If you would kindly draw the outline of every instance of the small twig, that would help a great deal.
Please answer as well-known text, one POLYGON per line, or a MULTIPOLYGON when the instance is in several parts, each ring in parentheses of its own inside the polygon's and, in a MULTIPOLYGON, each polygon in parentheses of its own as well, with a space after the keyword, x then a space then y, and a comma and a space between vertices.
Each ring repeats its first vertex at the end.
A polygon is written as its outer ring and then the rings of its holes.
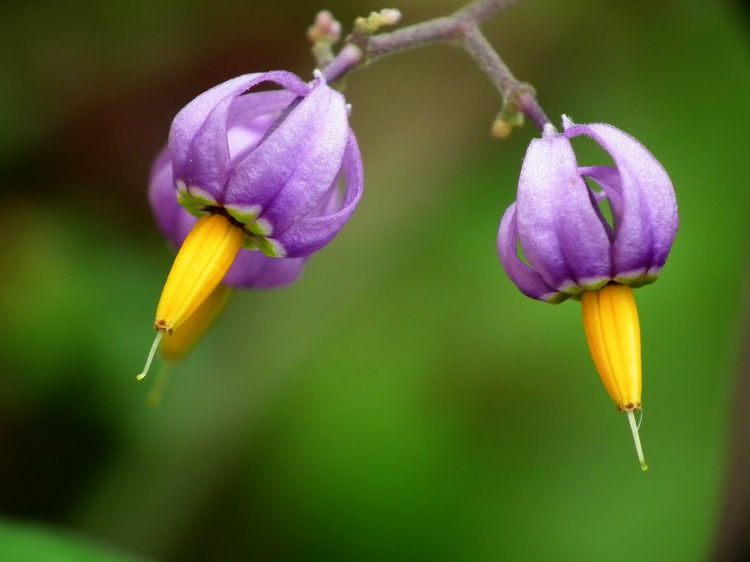
POLYGON ((490 79, 501 94, 505 106, 513 107, 528 117, 537 127, 540 131, 544 131, 545 125, 551 123, 536 99, 535 92, 532 86, 526 83, 518 81, 476 25, 467 28, 463 34, 463 46, 467 52, 490 79))
POLYGON ((459 28, 462 20, 452 17, 442 17, 403 28, 392 32, 375 35, 369 38, 366 47, 368 63, 386 56, 430 44, 445 42, 455 39, 459 32, 459 28))
POLYGON ((377 61, 386 56, 430 44, 443 43, 455 43, 470 54, 501 94, 503 102, 502 115, 512 115, 515 111, 524 114, 542 131, 549 121, 536 99, 535 91, 529 84, 518 81, 479 29, 479 25, 511 6, 520 0, 477 0, 451 15, 426 21, 391 32, 374 35, 352 34, 346 44, 330 63, 321 71, 329 82, 337 80, 358 67, 377 61))

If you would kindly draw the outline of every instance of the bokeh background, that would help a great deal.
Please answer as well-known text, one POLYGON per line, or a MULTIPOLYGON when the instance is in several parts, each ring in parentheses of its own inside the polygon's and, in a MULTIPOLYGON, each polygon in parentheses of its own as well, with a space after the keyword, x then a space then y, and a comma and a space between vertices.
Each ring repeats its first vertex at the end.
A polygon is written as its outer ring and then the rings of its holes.
MULTIPOLYGON (((748 13, 739 2, 528 0, 484 26, 487 34, 519 78, 533 82, 549 115, 613 123, 639 138, 664 164, 676 185, 682 228, 660 281, 637 292, 642 322, 645 393, 642 436, 651 471, 639 471, 625 418, 614 410, 589 359, 576 302, 552 306, 525 299, 502 273, 494 250, 499 215, 512 200, 525 146, 536 133, 529 125, 502 142, 490 139, 489 126, 499 107, 498 95, 464 52, 438 45, 394 57, 351 75, 345 86, 365 161, 366 193, 354 218, 334 243, 311 260, 302 279, 288 290, 237 294, 213 330, 175 373, 160 408, 146 407, 149 384, 134 382, 151 342, 153 312, 173 255, 153 225, 145 196, 147 172, 175 113, 194 96, 221 80, 250 71, 285 68, 309 77, 313 66, 304 32, 318 9, 329 8, 346 24, 376 8, 398 7, 409 24, 458 9, 459 0, 398 0, 387 6, 362 0, 230 1, 154 0, 55 2, 4 2, 0 8, 0 241, 0 561, 112 560, 221 561, 684 561, 718 559, 713 547, 720 529, 737 527, 727 559, 747 559, 742 481, 724 477, 743 440, 733 441, 746 305, 750 43, 748 13), (721 519, 726 495, 740 502, 732 517, 721 519)), ((604 160, 592 143, 577 144, 585 164, 604 160)))

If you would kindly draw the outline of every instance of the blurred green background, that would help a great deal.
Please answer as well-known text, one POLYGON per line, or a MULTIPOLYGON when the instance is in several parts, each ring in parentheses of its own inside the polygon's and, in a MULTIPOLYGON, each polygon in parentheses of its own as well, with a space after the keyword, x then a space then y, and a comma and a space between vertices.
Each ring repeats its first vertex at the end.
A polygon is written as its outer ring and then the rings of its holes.
MULTIPOLYGON (((527 0, 485 26, 487 34, 519 78, 533 82, 549 115, 613 123, 640 139, 664 164, 676 185, 682 226, 661 280, 638 291, 644 348, 644 446, 651 471, 639 471, 625 418, 614 410, 589 360, 577 302, 552 306, 525 299, 502 273, 494 250, 501 211, 512 201, 525 146, 536 133, 529 125, 499 143, 488 132, 499 106, 498 95, 464 52, 440 45, 391 58, 350 76, 345 87, 365 162, 366 191, 357 213, 336 241, 310 261, 302 279, 288 290, 237 294, 213 330, 174 374, 161 408, 147 408, 148 384, 134 382, 152 339, 153 312, 173 256, 151 221, 145 194, 148 170, 175 113, 196 94, 234 74, 285 67, 308 78, 313 67, 304 32, 318 9, 330 8, 345 25, 373 9, 396 6, 409 24, 459 8, 459 0, 399 0, 387 6, 361 0, 267 2, 172 0, 54 2, 3 3, 0 12, 0 179, 3 192, 0 312, 0 561, 112 560, 391 561, 686 561, 710 559, 723 499, 746 297, 750 67, 747 13, 738 2, 527 0)), ((603 157, 586 142, 577 145, 587 165, 603 157)))

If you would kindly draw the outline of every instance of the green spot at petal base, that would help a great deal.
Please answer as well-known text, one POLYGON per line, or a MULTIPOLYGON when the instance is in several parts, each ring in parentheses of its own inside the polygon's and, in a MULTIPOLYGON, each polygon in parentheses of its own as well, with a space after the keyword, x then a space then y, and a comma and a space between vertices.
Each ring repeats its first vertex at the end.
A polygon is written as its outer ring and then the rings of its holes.
POLYGON ((252 226, 257 218, 258 216, 259 210, 252 209, 248 210, 241 210, 227 206, 225 209, 230 216, 238 222, 246 226, 248 230, 252 230, 252 226))
POLYGON ((248 233, 243 244, 243 248, 252 251, 259 251, 268 257, 281 258, 285 257, 283 250, 279 244, 268 238, 249 233, 248 233))
POLYGON ((627 285, 633 288, 637 288, 655 282, 659 276, 650 276, 646 275, 633 278, 622 277, 618 277, 614 279, 615 282, 627 285))
POLYGON ((205 213, 205 207, 208 206, 205 202, 206 200, 202 198, 194 198, 186 191, 178 191, 177 199, 179 204, 189 213, 194 216, 199 217, 203 216, 205 213))

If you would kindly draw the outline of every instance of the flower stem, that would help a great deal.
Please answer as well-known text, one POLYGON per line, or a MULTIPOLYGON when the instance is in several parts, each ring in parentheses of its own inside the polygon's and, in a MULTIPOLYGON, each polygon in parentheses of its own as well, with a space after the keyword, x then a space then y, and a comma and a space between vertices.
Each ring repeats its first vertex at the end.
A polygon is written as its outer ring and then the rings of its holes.
POLYGON ((495 16, 520 0, 477 0, 448 16, 437 18, 409 26, 392 32, 375 35, 353 34, 336 56, 321 72, 329 82, 338 80, 357 68, 379 60, 387 56, 426 45, 441 43, 454 43, 461 47, 474 59, 502 96, 503 107, 520 112, 527 117, 542 131, 549 120, 536 99, 534 88, 517 79, 479 29, 481 23, 495 16))

